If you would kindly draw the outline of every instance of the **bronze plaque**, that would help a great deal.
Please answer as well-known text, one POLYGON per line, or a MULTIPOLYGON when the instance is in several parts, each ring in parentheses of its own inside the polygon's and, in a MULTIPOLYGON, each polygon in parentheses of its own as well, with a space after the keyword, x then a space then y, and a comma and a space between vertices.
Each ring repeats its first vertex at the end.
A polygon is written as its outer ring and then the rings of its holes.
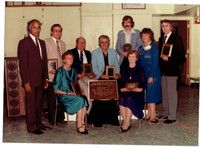
POLYGON ((163 44, 162 51, 161 52, 161 56, 164 55, 165 55, 169 57, 171 57, 171 54, 173 46, 172 44, 163 44))
POLYGON ((56 59, 48 59, 48 70, 50 71, 54 69, 56 69, 54 70, 58 69, 58 60, 56 59))
POLYGON ((125 43, 123 46, 123 51, 125 52, 129 52, 127 51, 132 50, 132 45, 129 43, 125 43))
POLYGON ((82 92, 80 87, 79 82, 71 82, 71 84, 73 91, 76 95, 82 95, 82 92))
POLYGON ((92 69, 92 64, 83 64, 83 73, 84 75, 88 75, 93 74, 92 69))
POLYGON ((139 84, 139 82, 126 82, 125 88, 128 88, 130 91, 136 88, 138 88, 139 84))
POLYGON ((89 82, 89 94, 90 100, 108 100, 113 99, 118 100, 118 89, 117 80, 92 80, 90 81, 89 82))

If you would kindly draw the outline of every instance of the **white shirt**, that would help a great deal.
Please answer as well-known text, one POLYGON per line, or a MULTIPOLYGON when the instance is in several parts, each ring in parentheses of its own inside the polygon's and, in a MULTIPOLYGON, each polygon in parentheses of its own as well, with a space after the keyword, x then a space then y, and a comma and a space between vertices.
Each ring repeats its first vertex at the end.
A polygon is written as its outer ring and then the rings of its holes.
MULTIPOLYGON (((39 41, 39 37, 38 39, 38 43, 40 52, 41 59, 42 57, 42 51, 41 46, 39 41)), ((36 37, 31 34, 29 34, 32 39, 34 42, 37 47, 36 41, 36 37)))
MULTIPOLYGON (((85 54, 85 51, 83 51, 83 63, 86 64, 88 63, 87 58, 85 54)), ((79 59, 81 59, 80 56, 81 52, 78 48, 79 59)))
POLYGON ((164 37, 167 36, 165 40, 165 42, 166 44, 172 32, 171 30, 167 35, 164 35, 164 37))
POLYGON ((132 33, 136 33, 134 29, 132 27, 131 30, 130 34, 127 34, 125 29, 124 31, 125 35, 125 43, 131 43, 131 35, 132 33))

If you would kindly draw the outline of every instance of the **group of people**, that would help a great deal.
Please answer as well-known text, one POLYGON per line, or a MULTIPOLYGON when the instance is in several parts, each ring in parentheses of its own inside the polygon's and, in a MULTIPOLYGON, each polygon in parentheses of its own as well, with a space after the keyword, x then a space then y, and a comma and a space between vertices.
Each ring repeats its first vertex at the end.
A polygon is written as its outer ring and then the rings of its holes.
POLYGON ((38 20, 34 19, 27 23, 28 36, 20 41, 18 47, 18 52, 20 72, 22 79, 22 83, 25 89, 26 121, 28 131, 38 135, 44 133, 41 131, 51 127, 45 126, 42 122, 43 100, 43 89, 47 90, 48 117, 49 123, 54 124, 55 111, 56 103, 56 99, 64 105, 58 108, 56 122, 62 123, 64 118, 63 114, 65 110, 69 114, 77 113, 77 132, 83 134, 88 134, 85 124, 84 118, 86 114, 94 126, 99 127, 106 123, 119 126, 118 118, 119 109, 123 119, 123 122, 119 130, 121 132, 127 132, 131 127, 130 119, 133 114, 140 119, 143 119, 144 95, 146 95, 146 101, 148 108, 148 113, 145 117, 152 123, 157 123, 155 104, 161 101, 161 91, 164 113, 160 118, 167 119, 163 122, 169 124, 176 121, 176 113, 178 97, 177 96, 177 82, 179 71, 179 65, 183 63, 185 55, 183 44, 180 36, 176 35, 172 33, 172 25, 170 20, 163 20, 161 25, 164 35, 159 38, 159 48, 154 42, 154 32, 149 28, 145 28, 141 31, 134 29, 134 22, 131 16, 123 16, 122 25, 124 30, 119 31, 116 46, 116 50, 109 48, 110 40, 107 35, 101 35, 98 40, 99 48, 95 49, 91 54, 86 48, 86 40, 82 37, 77 38, 75 48, 66 51, 66 45, 61 39, 63 28, 58 24, 54 24, 51 28, 51 37, 40 41, 39 36, 41 28, 41 24, 38 20), (90 101, 88 95, 88 80, 107 80, 112 79, 118 81, 119 91, 119 102, 113 99, 105 101, 98 100, 90 101), (170 57, 164 55, 160 56, 162 47, 165 43, 174 45, 170 57), (82 91, 82 95, 76 95, 73 91, 71 83, 78 81, 82 91), (82 64, 92 64, 93 74, 84 75, 82 64), (115 73, 113 78, 106 76, 106 66, 115 66, 115 73), (57 69, 48 69, 48 60, 57 59, 57 69), (125 86, 127 82, 138 83, 137 87, 133 89, 129 89, 125 86), (128 51, 123 51, 123 45, 127 43, 131 44, 132 49, 128 51))

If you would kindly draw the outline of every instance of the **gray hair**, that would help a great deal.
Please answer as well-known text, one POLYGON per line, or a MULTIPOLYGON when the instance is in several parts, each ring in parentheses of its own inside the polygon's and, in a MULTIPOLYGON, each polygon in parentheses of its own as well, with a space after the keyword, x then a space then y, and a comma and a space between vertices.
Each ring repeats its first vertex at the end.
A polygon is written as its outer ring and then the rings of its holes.
POLYGON ((37 19, 33 19, 28 22, 27 23, 27 31, 30 32, 30 28, 32 27, 32 23, 34 22, 38 22, 41 28, 42 23, 38 20, 37 19))
POLYGON ((106 35, 101 35, 98 40, 99 47, 100 45, 100 40, 101 38, 105 38, 108 39, 109 43, 110 46, 110 40, 108 36, 106 35))

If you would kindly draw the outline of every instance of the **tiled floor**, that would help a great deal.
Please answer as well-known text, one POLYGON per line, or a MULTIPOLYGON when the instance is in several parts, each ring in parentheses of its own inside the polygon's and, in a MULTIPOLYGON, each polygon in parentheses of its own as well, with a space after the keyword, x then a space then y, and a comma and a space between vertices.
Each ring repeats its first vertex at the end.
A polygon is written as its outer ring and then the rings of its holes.
MULTIPOLYGON (((117 126, 105 125, 103 127, 99 128, 88 125, 88 135, 81 135, 76 132, 75 122, 70 122, 70 130, 67 134, 67 124, 59 124, 50 130, 46 130, 43 134, 39 136, 28 133, 26 129, 25 117, 16 118, 14 119, 4 116, 3 131, 3 143, 52 143, 75 144, 110 144, 119 145, 123 144, 130 145, 156 145, 191 146, 198 146, 198 130, 185 128, 179 123, 175 123, 168 125, 164 124, 163 121, 158 121, 160 122, 156 124, 152 124, 141 120, 141 126, 139 129, 137 120, 132 120, 132 126, 130 130, 126 133, 119 133, 117 126)), ((179 97, 177 119, 186 126, 191 127, 198 127, 199 115, 199 102, 198 89, 188 87, 184 86, 180 86, 178 91, 179 93, 179 97)), ((162 114, 162 105, 161 103, 157 105, 157 112, 162 114)), ((44 122, 47 126, 51 126, 47 123, 47 119, 45 117, 44 122)))

